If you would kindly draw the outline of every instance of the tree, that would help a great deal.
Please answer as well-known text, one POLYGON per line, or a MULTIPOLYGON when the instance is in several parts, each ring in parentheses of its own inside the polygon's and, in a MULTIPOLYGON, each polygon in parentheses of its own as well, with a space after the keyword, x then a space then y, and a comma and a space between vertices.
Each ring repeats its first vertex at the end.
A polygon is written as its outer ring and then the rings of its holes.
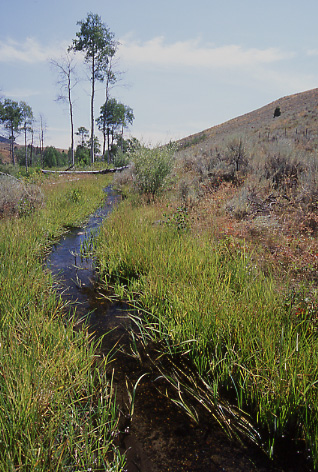
POLYGON ((85 143, 85 141, 89 135, 89 131, 84 127, 82 126, 80 127, 79 127, 77 132, 75 133, 76 135, 81 137, 81 146, 84 147, 85 143))
POLYGON ((85 52, 85 62, 90 65, 91 77, 91 134, 90 138, 91 152, 91 163, 94 164, 94 108, 95 86, 96 80, 104 80, 105 75, 105 71, 104 67, 108 57, 113 57, 114 53, 114 35, 102 21, 99 15, 91 13, 89 13, 86 19, 78 22, 80 26, 80 31, 76 33, 76 39, 74 39, 71 48, 76 51, 80 51, 85 52))
POLYGON ((20 102, 21 111, 22 125, 23 123, 22 129, 24 133, 25 153, 25 163, 26 173, 28 170, 28 158, 27 137, 27 133, 31 131, 31 126, 34 119, 32 109, 27 103, 22 101, 23 102, 20 102))
POLYGON ((96 120, 99 128, 102 131, 104 140, 103 150, 105 150, 105 142, 107 136, 108 163, 110 160, 110 149, 114 142, 116 132, 120 127, 120 137, 122 143, 123 137, 123 132, 124 128, 127 128, 129 124, 132 124, 134 118, 133 111, 131 108, 119 102, 114 98, 110 99, 101 106, 99 118, 96 120))
POLYGON ((60 94, 57 99, 58 101, 67 102, 69 107, 70 122, 71 138, 71 165, 74 166, 74 131, 73 112, 72 91, 77 83, 76 78, 73 84, 73 77, 75 68, 74 58, 69 50, 65 55, 59 62, 54 60, 51 61, 51 64, 57 69, 59 77, 58 82, 57 82, 60 87, 60 94))
POLYGON ((100 116, 96 119, 98 127, 102 132, 103 136, 103 155, 105 155, 106 141, 107 137, 107 152, 108 157, 107 159, 109 163, 110 159, 110 134, 112 127, 114 123, 115 107, 117 103, 116 99, 110 99, 103 104, 100 109, 100 116))
POLYGON ((44 159, 44 134, 46 127, 46 125, 44 117, 41 113, 40 115, 40 123, 39 136, 40 148, 41 164, 43 167, 44 159))
POLYGON ((274 118, 277 117, 279 117, 281 114, 281 110, 279 106, 277 106, 274 111, 274 118))
POLYGON ((123 105, 125 106, 124 107, 121 118, 121 127, 122 125, 121 134, 121 139, 123 143, 123 135, 124 129, 128 128, 129 125, 132 125, 134 118, 133 109, 128 106, 123 105))
POLYGON ((34 129, 31 125, 30 129, 31 135, 30 153, 30 166, 32 166, 33 162, 33 154, 34 138, 34 129))
POLYGON ((5 99, 1 104, 0 111, 0 120, 4 125, 5 128, 9 130, 10 148, 10 152, 13 164, 15 165, 14 146, 15 138, 15 134, 19 133, 19 128, 23 120, 22 115, 22 109, 18 102, 9 99, 5 99))
MULTIPOLYGON (((113 42, 114 46, 110 53, 108 57, 104 58, 102 69, 104 73, 105 79, 105 107, 107 107, 108 102, 110 98, 110 90, 116 83, 118 79, 118 73, 116 74, 113 69, 113 59, 117 49, 118 43, 113 42)), ((106 121, 106 115, 104 115, 104 120, 102 128, 103 128, 103 156, 105 155, 106 145, 106 128, 107 130, 106 121)), ((110 160, 109 147, 108 148, 108 161, 110 160)))

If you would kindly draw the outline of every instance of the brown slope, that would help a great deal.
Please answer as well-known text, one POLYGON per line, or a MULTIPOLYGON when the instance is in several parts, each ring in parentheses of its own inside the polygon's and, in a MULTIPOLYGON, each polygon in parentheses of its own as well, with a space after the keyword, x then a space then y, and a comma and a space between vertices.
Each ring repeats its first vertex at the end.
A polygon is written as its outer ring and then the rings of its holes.
POLYGON ((10 144, 2 142, 0 142, 0 162, 5 163, 11 163, 10 150, 10 144))
POLYGON ((230 120, 222 124, 210 128, 177 141, 181 146, 199 143, 214 138, 222 139, 232 134, 248 135, 263 134, 291 136, 305 134, 313 136, 318 134, 318 87, 311 90, 283 97, 264 106, 256 110, 230 120), (274 111, 277 106, 281 108, 281 116, 274 118, 274 111))

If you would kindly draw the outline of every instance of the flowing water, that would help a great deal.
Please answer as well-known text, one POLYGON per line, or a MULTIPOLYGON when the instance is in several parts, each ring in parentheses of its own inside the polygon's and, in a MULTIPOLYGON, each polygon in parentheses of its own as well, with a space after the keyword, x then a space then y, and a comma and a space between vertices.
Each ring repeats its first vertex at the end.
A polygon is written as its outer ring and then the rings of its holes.
POLYGON ((129 414, 129 406, 127 387, 131 390, 140 377, 147 371, 147 364, 142 365, 136 359, 129 355, 129 339, 128 331, 131 323, 128 313, 128 307, 123 303, 110 301, 109 297, 99 293, 96 287, 93 261, 80 256, 81 246, 91 238, 119 200, 118 196, 108 186, 106 204, 96 212, 82 228, 75 228, 61 238, 60 242, 54 246, 48 260, 48 266, 57 281, 57 290, 76 312, 77 316, 88 321, 91 330, 98 336, 104 335, 101 349, 106 354, 118 347, 111 366, 117 391, 117 400, 121 414, 121 433, 118 439, 118 445, 127 455, 127 472, 173 472, 260 471, 293 471, 304 470, 303 464, 286 460, 283 467, 276 466, 265 457, 257 448, 250 444, 246 446, 229 440, 219 425, 208 418, 203 418, 199 426, 194 423, 167 398, 158 393, 157 384, 150 374, 145 376, 138 385, 133 418, 129 414))

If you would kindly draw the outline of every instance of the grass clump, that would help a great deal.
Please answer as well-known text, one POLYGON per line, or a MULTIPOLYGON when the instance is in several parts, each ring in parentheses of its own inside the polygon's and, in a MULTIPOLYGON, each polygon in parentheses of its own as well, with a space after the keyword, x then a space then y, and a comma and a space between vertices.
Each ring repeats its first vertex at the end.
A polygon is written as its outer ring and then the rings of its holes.
POLYGON ((124 460, 113 443, 117 433, 118 419, 111 379, 105 376, 104 362, 96 363, 97 344, 90 339, 86 328, 75 331, 76 319, 69 319, 68 311, 54 291, 52 278, 43 265, 43 257, 47 252, 50 244, 68 227, 79 224, 103 199, 102 188, 106 185, 105 180, 90 177, 72 182, 48 179, 41 186, 45 204, 41 209, 19 218, 8 218, 0 221, 0 367, 1 371, 0 380, 1 397, 0 402, 0 470, 25 471, 107 470, 122 471, 124 460), (80 194, 80 199, 69 197, 80 194))
MULTIPOLYGON (((219 241, 209 238, 204 232, 197 238, 189 231, 179 231, 178 224, 163 225, 153 224, 159 220, 161 210, 154 206, 135 207, 126 201, 108 220, 99 237, 98 256, 101 274, 106 284, 111 281, 118 293, 138 302, 144 313, 140 327, 144 337, 159 342, 164 353, 186 356, 205 385, 205 395, 211 399, 210 404, 226 398, 242 412, 249 413, 256 437, 260 434, 264 447, 272 457, 275 453, 277 442, 284 437, 306 444, 311 450, 314 463, 318 464, 317 440, 318 436, 318 397, 317 382, 318 370, 317 319, 318 307, 299 292, 288 298, 285 292, 280 291, 270 275, 265 276, 256 266, 243 245, 228 237, 219 241)), ((207 401, 194 382, 192 386, 193 397, 206 406, 207 401)), ((176 380, 176 389, 181 389, 180 381, 176 380)))

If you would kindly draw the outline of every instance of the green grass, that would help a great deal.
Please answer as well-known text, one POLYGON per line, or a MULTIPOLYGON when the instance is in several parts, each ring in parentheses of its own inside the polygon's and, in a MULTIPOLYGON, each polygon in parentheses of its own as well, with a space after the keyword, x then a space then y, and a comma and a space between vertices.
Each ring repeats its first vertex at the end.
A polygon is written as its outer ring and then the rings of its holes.
MULTIPOLYGON (((236 416, 244 412, 250 414, 251 425, 246 428, 256 439, 259 434, 269 455, 274 456, 278 439, 287 436, 310 448, 315 466, 318 466, 318 364, 317 307, 301 293, 288 295, 288 290, 281 291, 271 276, 262 274, 244 248, 230 239, 215 241, 202 234, 199 238, 192 236, 191 231, 179 231, 177 225, 155 224, 162 217, 154 205, 141 207, 125 202, 106 222, 99 238, 97 253, 101 277, 105 284, 113 285, 118 295, 135 301, 143 310, 143 316, 136 319, 145 342, 147 337, 159 342, 162 350, 173 356, 177 353, 190 358, 205 387, 205 394, 192 375, 192 395, 214 414, 209 406, 217 401, 230 411, 231 407, 223 399, 229 399, 236 404, 236 416)), ((167 379, 180 389, 180 380, 174 367, 174 380, 167 374, 167 379)), ((224 416, 225 428, 230 431, 229 416, 224 416)))
POLYGON ((77 225, 99 205, 105 196, 102 191, 110 179, 92 177, 70 182, 45 178, 41 187, 45 195, 45 207, 21 218, 16 217, 0 221, 0 402, 0 469, 4 471, 64 471, 86 470, 90 467, 94 470, 122 471, 124 460, 113 443, 117 431, 118 421, 112 379, 105 377, 104 361, 96 365, 97 342, 91 340, 87 330, 74 330, 76 321, 69 318, 68 311, 53 290, 54 283, 50 274, 43 263, 43 257, 48 251, 50 246, 67 228, 77 225))

